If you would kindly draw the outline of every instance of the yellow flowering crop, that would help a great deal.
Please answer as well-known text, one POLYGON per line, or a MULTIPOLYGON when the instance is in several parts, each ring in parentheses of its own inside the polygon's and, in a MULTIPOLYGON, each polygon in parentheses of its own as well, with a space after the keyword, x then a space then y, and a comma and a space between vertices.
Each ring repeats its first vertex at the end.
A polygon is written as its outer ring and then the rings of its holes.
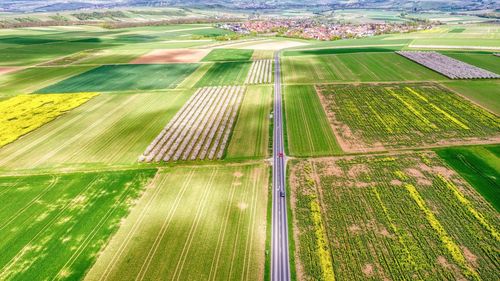
POLYGON ((73 94, 34 94, 20 95, 0 102, 0 147, 12 142, 24 135, 32 131, 53 120, 62 114, 81 105, 98 94, 96 93, 75 93, 73 94))

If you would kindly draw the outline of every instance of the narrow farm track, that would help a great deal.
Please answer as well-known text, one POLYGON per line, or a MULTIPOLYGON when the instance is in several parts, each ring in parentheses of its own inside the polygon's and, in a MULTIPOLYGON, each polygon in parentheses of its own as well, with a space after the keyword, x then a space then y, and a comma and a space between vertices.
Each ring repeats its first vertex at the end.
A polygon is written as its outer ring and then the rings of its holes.
POLYGON ((280 280, 290 280, 289 248, 288 247, 288 230, 287 209, 285 181, 286 177, 286 157, 284 153, 282 100, 281 87, 280 58, 280 52, 275 53, 275 63, 274 102, 274 127, 273 150, 273 175, 272 204, 272 229, 271 252, 271 280, 275 281, 280 280))

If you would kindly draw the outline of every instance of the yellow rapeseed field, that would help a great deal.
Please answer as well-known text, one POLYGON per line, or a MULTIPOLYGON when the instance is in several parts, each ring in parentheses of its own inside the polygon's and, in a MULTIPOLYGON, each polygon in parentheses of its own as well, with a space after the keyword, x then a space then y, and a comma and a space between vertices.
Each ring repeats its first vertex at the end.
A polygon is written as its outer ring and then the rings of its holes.
POLYGON ((65 112, 77 107, 81 105, 98 94, 96 93, 76 93, 72 94, 34 94, 20 95, 0 102, 0 137, 0 147, 12 142, 20 137, 53 120, 65 112))

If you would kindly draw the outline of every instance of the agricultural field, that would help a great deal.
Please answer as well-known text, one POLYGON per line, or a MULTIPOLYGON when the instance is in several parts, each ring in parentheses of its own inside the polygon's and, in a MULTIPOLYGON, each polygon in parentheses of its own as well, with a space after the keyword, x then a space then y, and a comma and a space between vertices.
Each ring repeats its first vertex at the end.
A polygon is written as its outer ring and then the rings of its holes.
POLYGON ((44 174, 20 176, 0 176, 0 196, 2 203, 0 215, 0 233, 2 237, 0 244, 0 280, 27 280, 56 279, 75 280, 82 279, 95 261, 96 257, 119 227, 121 219, 127 215, 131 205, 140 195, 144 186, 156 173, 155 169, 85 172, 78 172, 59 174, 44 174))
POLYGON ((269 170, 265 164, 246 165, 182 167, 168 168, 160 171, 154 182, 145 192, 88 274, 84 280, 263 280, 266 231, 266 216, 269 170))
POLYGON ((208 87, 198 89, 186 103, 145 150, 143 154, 139 157, 139 161, 151 162, 187 160, 222 159, 232 131, 244 94, 245 88, 234 86, 208 87))
POLYGON ((9 169, 24 169, 77 166, 86 166, 99 167, 105 165, 120 165, 136 163, 138 157, 169 121, 192 95, 193 90, 175 91, 171 90, 166 92, 143 93, 137 94, 113 94, 99 95, 83 105, 67 113, 16 141, 0 149, 0 170, 9 169))
POLYGON ((464 62, 490 71, 500 75, 500 57, 495 56, 491 53, 485 53, 487 54, 482 53, 464 52, 461 53, 457 52, 442 52, 448 56, 464 62))
POLYGON ((202 61, 210 62, 213 61, 247 61, 251 59, 252 58, 253 50, 237 49, 213 49, 209 54, 204 57, 202 61))
POLYGON ((498 97, 498 89, 500 89, 500 80, 487 80, 479 81, 475 80, 469 81, 459 80, 461 81, 450 81, 442 84, 442 85, 480 105, 489 110, 497 115, 500 115, 500 100, 498 97))
POLYGON ((437 149, 436 152, 442 159, 465 179, 498 211, 500 211, 500 145, 487 146, 457 147, 437 149))
POLYGON ((243 85, 245 81, 252 63, 248 62, 224 62, 220 63, 214 63, 208 70, 205 74, 195 85, 195 87, 217 86, 228 85, 243 85))
POLYGON ((289 182, 292 190, 293 230, 295 241, 295 257, 298 281, 319 278, 324 280, 409 279, 436 280, 496 280, 500 277, 496 255, 499 249, 499 236, 497 228, 500 222, 500 215, 468 183, 450 168, 433 152, 414 153, 293 161, 289 182))
POLYGON ((266 60, 254 60, 251 66, 244 84, 266 84, 272 82, 273 72, 273 61, 270 59, 266 60))
POLYGON ((80 94, 64 94, 42 95, 19 95, 0 102, 0 130, 2 133, 0 136, 0 148, 16 140, 26 134, 57 118, 64 113, 81 105, 97 95, 94 93, 84 93, 80 94))
POLYGON ((148 90, 174 88, 180 83, 200 65, 196 64, 144 64, 138 65, 131 64, 127 65, 106 65, 98 67, 81 74, 62 81, 37 91, 37 93, 60 93, 90 91, 115 91, 138 90, 148 90))
POLYGON ((373 151, 394 148, 422 147, 431 146, 444 146, 454 144, 491 143, 499 141, 500 127, 500 121, 499 117, 464 99, 452 92, 436 84, 389 84, 379 85, 365 84, 356 86, 350 85, 322 85, 317 87, 322 102, 340 145, 344 151, 373 151))
POLYGON ((336 140, 327 118, 325 112, 322 108, 320 101, 313 86, 309 85, 298 85, 294 86, 286 86, 284 89, 284 103, 286 123, 286 131, 288 146, 288 152, 294 156, 312 156, 336 154, 343 153, 339 145, 336 140))
POLYGON ((209 50, 205 49, 158 49, 150 52, 144 55, 133 60, 131 63, 136 64, 143 64, 176 63, 191 63, 198 62, 204 57, 208 54, 209 50))
POLYGON ((226 159, 257 158, 263 158, 269 156, 270 120, 270 116, 272 109, 272 95, 273 90, 271 86, 257 85, 253 86, 247 86, 245 96, 244 96, 238 118, 232 133, 231 139, 226 154, 226 159))
POLYGON ((9 96, 19 94, 25 94, 33 92, 50 85, 95 68, 91 66, 72 66, 70 67, 32 67, 5 74, 0 76, 0 93, 9 96))
POLYGON ((312 83, 346 82, 353 81, 367 82, 374 81, 416 81, 443 80, 445 77, 393 53, 378 52, 376 53, 353 53, 334 55, 300 56, 286 56, 282 58, 283 78, 285 84, 312 83))

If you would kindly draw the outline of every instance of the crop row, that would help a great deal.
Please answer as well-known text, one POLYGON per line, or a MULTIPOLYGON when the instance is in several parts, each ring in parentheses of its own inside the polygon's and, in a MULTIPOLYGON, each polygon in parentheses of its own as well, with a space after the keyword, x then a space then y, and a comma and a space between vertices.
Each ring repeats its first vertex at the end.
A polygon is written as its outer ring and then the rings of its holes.
POLYGON ((172 119, 146 149, 144 153, 139 157, 139 161, 149 162, 206 159, 221 159, 228 142, 243 96, 245 88, 240 86, 223 86, 221 87, 209 87, 201 88, 194 94, 177 114, 172 119))
POLYGON ((81 93, 79 94, 43 94, 19 95, 4 101, 0 102, 0 132, 0 147, 12 142, 24 135, 49 122, 56 118, 65 112, 81 105, 98 94, 92 93, 81 93))
POLYGON ((272 81, 272 64, 273 66, 272 60, 268 59, 266 60, 257 60, 252 63, 250 70, 246 79, 245 84, 254 84, 271 83, 272 81))
POLYGON ((354 87, 350 85, 325 85, 317 87, 331 123, 342 141, 343 149, 353 151, 360 151, 368 149, 375 150, 386 148, 439 145, 448 143, 464 143, 480 140, 486 142, 494 141, 499 136, 500 120, 497 116, 477 106, 444 88, 435 84, 390 84, 386 85, 362 85, 354 87))
POLYGON ((448 280, 499 280, 498 267, 499 235, 497 229, 500 219, 496 211, 469 185, 458 175, 448 167, 431 151, 415 154, 316 160, 308 162, 304 160, 292 165, 290 182, 295 195, 294 217, 295 233, 299 238, 296 242, 296 256, 306 278, 319 276, 324 271, 325 258, 318 249, 320 245, 314 236, 312 220, 318 213, 313 202, 317 199, 321 208, 321 218, 326 230, 327 245, 330 251, 333 271, 337 280, 393 279, 448 280))
POLYGON ((409 51, 398 51, 397 53, 407 58, 446 76, 451 79, 460 79, 495 78, 500 78, 500 75, 449 57, 435 52, 409 51))

